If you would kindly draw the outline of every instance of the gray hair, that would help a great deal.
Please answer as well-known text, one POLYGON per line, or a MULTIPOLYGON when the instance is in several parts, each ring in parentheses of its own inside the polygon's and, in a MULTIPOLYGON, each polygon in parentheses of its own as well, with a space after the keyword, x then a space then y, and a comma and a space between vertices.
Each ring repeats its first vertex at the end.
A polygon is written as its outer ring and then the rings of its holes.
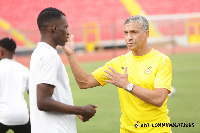
POLYGON ((148 21, 145 17, 138 15, 134 15, 136 16, 132 16, 127 19, 124 23, 124 25, 130 22, 134 22, 142 24, 141 25, 141 27, 143 31, 149 30, 149 25, 148 21))

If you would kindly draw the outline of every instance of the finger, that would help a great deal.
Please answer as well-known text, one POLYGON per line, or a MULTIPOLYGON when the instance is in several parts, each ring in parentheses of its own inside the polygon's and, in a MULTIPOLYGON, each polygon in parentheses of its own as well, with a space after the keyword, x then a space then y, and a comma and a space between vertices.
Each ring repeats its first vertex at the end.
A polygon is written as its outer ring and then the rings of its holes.
POLYGON ((83 122, 89 121, 89 119, 84 117, 83 120, 83 122))
POLYGON ((83 121, 83 117, 81 115, 77 115, 80 120, 83 121))
POLYGON ((127 68, 129 67, 125 67, 124 70, 124 74, 127 74, 127 68))
POLYGON ((113 76, 113 73, 107 70, 103 71, 105 72, 111 76, 113 76))
POLYGON ((114 83, 110 80, 106 80, 107 83, 112 83, 110 84, 114 83))
POLYGON ((71 35, 70 40, 71 43, 74 43, 74 35, 71 35))
POLYGON ((91 105, 94 109, 98 107, 98 105, 91 105))
POLYGON ((114 74, 118 72, 111 67, 109 65, 108 67, 114 74))
POLYGON ((110 76, 106 74, 105 75, 106 77, 111 80, 111 76, 110 76))

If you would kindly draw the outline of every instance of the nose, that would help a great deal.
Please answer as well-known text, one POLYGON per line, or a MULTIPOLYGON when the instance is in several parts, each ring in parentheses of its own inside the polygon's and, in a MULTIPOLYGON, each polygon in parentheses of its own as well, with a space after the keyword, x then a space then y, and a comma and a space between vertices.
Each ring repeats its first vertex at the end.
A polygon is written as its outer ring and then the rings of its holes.
POLYGON ((66 31, 67 35, 69 35, 69 30, 67 28, 66 31))
POLYGON ((129 40, 132 39, 132 35, 129 33, 128 33, 126 38, 129 40))

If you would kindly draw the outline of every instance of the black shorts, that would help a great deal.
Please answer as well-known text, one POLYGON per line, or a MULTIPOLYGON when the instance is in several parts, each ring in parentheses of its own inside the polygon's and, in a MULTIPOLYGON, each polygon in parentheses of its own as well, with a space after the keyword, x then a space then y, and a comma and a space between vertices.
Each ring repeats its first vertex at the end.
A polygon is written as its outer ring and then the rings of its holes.
POLYGON ((5 133, 10 129, 14 131, 14 133, 31 133, 31 129, 30 120, 29 121, 27 124, 23 125, 15 125, 11 126, 5 125, 1 123, 0 124, 0 133, 5 133))

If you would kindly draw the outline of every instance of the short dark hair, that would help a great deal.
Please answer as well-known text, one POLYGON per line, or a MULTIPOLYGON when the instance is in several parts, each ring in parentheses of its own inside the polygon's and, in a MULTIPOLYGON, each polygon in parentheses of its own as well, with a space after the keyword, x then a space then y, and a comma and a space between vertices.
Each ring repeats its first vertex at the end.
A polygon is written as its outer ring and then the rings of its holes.
POLYGON ((141 27, 143 31, 149 30, 149 25, 148 21, 145 17, 138 15, 134 15, 136 16, 132 16, 127 19, 124 23, 124 25, 130 22, 135 22, 140 23, 142 27, 141 27))
POLYGON ((38 16, 37 21, 38 27, 40 31, 41 31, 41 30, 45 25, 46 24, 50 22, 54 21, 61 18, 62 15, 66 16, 65 15, 62 11, 61 11, 57 9, 52 7, 48 7, 48 8, 43 9, 38 16))
POLYGON ((0 40, 0 46, 4 48, 10 52, 15 52, 16 46, 16 44, 14 40, 9 38, 4 38, 0 40))

